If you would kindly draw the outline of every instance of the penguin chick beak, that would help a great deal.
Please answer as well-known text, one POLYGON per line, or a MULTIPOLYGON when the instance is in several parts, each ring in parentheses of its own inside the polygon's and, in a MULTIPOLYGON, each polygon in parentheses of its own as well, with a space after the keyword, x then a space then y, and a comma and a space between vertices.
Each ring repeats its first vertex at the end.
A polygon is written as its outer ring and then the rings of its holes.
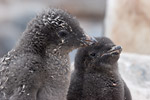
POLYGON ((80 42, 81 40, 81 45, 82 47, 89 46, 95 43, 97 43, 97 40, 94 38, 87 35, 84 36, 86 37, 81 38, 80 42))
POLYGON ((119 55, 121 53, 122 49, 122 47, 120 46, 113 46, 112 48, 105 53, 100 56, 102 57, 108 55, 119 55))
POLYGON ((122 47, 120 46, 114 46, 106 53, 115 54, 117 55, 121 53, 122 49, 122 47))

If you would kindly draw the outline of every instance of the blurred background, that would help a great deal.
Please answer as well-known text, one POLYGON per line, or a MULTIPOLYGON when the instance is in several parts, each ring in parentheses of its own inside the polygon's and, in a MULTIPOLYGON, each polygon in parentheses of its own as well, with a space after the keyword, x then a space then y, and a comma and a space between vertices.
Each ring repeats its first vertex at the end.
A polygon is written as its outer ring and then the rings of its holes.
MULTIPOLYGON (((41 12, 44 8, 48 7, 54 7, 66 9, 67 11, 76 16, 85 32, 91 36, 98 37, 102 36, 106 36, 112 39, 117 45, 121 45, 123 48, 123 52, 120 58, 119 63, 119 70, 121 75, 126 82, 130 89, 134 100, 150 100, 150 42, 150 11, 149 13, 150 5, 150 0, 0 0, 0 57, 2 57, 13 47, 20 36, 25 29, 27 24, 37 13, 41 12)), ((70 55, 71 62, 73 66, 73 63, 76 50, 74 50, 70 55)))

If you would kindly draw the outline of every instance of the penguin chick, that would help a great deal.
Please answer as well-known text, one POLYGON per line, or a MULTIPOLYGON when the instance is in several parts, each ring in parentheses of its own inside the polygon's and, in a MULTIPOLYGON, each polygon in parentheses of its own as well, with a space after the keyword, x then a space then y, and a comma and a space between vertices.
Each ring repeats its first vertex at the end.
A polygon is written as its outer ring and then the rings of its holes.
POLYGON ((89 45, 92 43, 92 39, 86 35, 85 35, 83 31, 80 27, 78 21, 71 15, 64 11, 60 9, 47 9, 40 14, 35 17, 28 25, 15 47, 5 56, 1 59, 0 66, 0 100, 66 100, 67 91, 69 86, 70 69, 68 53, 74 49, 83 46, 89 45))
POLYGON ((120 46, 116 46, 111 40, 105 37, 101 37, 103 38, 97 38, 98 43, 95 44, 84 48, 79 49, 76 55, 75 60, 75 69, 72 75, 71 80, 71 81, 67 97, 67 100, 132 100, 130 92, 126 84, 119 74, 117 62, 121 53, 122 49, 120 46))

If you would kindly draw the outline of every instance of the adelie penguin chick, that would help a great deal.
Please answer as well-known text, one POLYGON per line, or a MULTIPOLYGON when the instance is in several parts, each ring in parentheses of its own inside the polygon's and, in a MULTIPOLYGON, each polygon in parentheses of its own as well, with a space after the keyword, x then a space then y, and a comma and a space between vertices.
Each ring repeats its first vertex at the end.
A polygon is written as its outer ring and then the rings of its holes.
POLYGON ((28 25, 25 31, 15 47, 5 56, 1 59, 0 66, 0 100, 66 100, 67 91, 69 86, 70 76, 70 67, 68 53, 74 49, 82 46, 89 45, 93 42, 91 38, 85 35, 83 31, 80 27, 78 21, 72 16, 66 12, 62 10, 58 9, 49 9, 44 11, 40 14, 35 17, 28 25))
POLYGON ((126 84, 122 78, 121 77, 118 71, 118 67, 117 62, 121 53, 122 49, 120 46, 116 46, 111 40, 105 37, 101 37, 103 38, 97 38, 98 43, 95 44, 84 48, 79 49, 75 58, 75 69, 72 75, 71 80, 71 81, 67 97, 67 100, 132 100, 131 97, 130 92, 126 84))

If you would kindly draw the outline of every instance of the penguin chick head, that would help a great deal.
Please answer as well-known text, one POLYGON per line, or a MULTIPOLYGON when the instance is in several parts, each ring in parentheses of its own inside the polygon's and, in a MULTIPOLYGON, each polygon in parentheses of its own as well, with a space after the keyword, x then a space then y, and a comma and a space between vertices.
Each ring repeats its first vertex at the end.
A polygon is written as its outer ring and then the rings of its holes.
MULTIPOLYGON (((95 44, 84 48, 79 49, 76 56, 75 60, 76 60, 75 64, 79 64, 80 63, 81 65, 81 63, 85 65, 83 65, 84 67, 91 66, 89 67, 95 66, 100 67, 98 66, 109 65, 107 66, 111 65, 116 64, 119 58, 120 54, 122 50, 121 46, 117 46, 109 39, 105 37, 101 37, 103 38, 97 38, 98 43, 95 44)), ((76 66, 78 65, 74 65, 76 66)))
POLYGON ((66 49, 66 51, 70 51, 76 48, 83 46, 89 45, 94 42, 93 41, 92 38, 91 38, 85 34, 84 33, 80 26, 78 22, 73 16, 69 14, 65 11, 60 9, 50 9, 43 11, 43 12, 35 17, 29 24, 27 28, 29 30, 33 33, 34 33, 35 37, 41 39, 39 40, 43 41, 46 46, 50 44, 62 47, 66 49))

